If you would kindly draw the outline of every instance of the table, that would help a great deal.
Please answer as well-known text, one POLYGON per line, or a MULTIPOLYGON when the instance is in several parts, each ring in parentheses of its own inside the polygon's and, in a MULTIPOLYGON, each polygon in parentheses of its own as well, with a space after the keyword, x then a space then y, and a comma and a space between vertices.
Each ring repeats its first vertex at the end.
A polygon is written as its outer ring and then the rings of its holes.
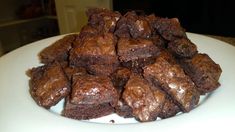
POLYGON ((235 37, 225 37, 221 36, 209 35, 205 35, 219 40, 220 40, 228 43, 234 46, 235 46, 235 37))

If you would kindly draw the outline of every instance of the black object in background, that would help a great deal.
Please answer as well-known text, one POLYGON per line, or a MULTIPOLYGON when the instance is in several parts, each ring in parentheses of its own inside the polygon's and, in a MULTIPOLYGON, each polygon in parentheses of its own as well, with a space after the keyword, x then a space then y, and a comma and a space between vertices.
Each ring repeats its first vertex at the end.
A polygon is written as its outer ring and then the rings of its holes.
POLYGON ((128 11, 133 10, 137 10, 137 12, 148 14, 154 13, 158 16, 164 17, 168 17, 170 18, 175 17, 179 18, 181 24, 188 32, 192 32, 204 34, 227 36, 235 37, 235 1, 231 0, 187 0, 189 1, 183 0, 128 0, 113 0, 113 6, 114 10, 119 11, 123 14, 128 11))

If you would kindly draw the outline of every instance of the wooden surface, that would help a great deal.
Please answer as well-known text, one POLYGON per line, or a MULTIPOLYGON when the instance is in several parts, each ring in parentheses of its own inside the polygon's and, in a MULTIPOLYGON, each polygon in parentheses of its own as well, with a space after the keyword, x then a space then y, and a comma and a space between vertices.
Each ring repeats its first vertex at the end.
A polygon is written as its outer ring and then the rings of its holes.
POLYGON ((207 35, 207 36, 220 40, 230 44, 234 46, 235 46, 235 37, 229 37, 217 36, 211 35, 207 35))

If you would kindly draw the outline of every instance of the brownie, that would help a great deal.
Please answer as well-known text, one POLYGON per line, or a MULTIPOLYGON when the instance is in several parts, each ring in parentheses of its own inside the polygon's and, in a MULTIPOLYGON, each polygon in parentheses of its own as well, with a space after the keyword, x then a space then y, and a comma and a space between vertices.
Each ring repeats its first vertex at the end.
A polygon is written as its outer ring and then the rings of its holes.
POLYGON ((116 44, 116 38, 110 33, 105 33, 103 34, 99 34, 92 37, 88 37, 80 42, 81 43, 77 45, 71 50, 70 55, 70 64, 72 65, 79 66, 88 67, 88 72, 95 73, 102 73, 102 69, 106 75, 108 75, 115 71, 119 63, 115 48, 116 44), (105 71, 104 67, 108 67, 106 68, 110 70, 105 71), (97 66, 99 65, 104 65, 102 66, 97 66))
POLYGON ((160 86, 166 93, 170 95, 170 97, 178 103, 183 112, 188 112, 192 109, 197 105, 199 101, 200 95, 197 90, 195 85, 188 75, 186 75, 180 65, 176 63, 173 63, 176 61, 169 61, 168 57, 163 56, 159 55, 156 59, 156 63, 144 67, 144 76, 148 81, 157 86, 160 86))
POLYGON ((128 32, 126 33, 124 31, 124 34, 126 34, 129 32, 129 34, 130 34, 132 38, 148 38, 150 37, 152 32, 151 27, 148 22, 143 16, 138 16, 135 12, 131 11, 133 12, 127 12, 121 20, 117 25, 115 34, 117 34, 119 36, 124 36, 119 34, 122 33, 123 33, 123 30, 126 31, 128 32))
POLYGON ((73 34, 67 35, 44 49, 39 54, 40 60, 44 65, 29 70, 29 76, 30 94, 38 105, 48 109, 52 106, 56 105, 61 99, 65 98, 65 103, 63 107, 62 115, 66 117, 81 120, 87 120, 104 116, 115 113, 122 117, 127 118, 132 117, 141 122, 153 121, 159 118, 164 119, 174 116, 180 112, 188 112, 197 106, 201 94, 205 94, 214 90, 221 85, 218 81, 222 71, 219 65, 214 62, 208 55, 198 53, 197 46, 187 38, 186 32, 181 26, 178 18, 161 18, 153 14, 149 15, 141 14, 134 11, 130 11, 123 15, 118 12, 109 10, 102 8, 90 8, 86 13, 88 18, 88 22, 81 30, 79 34, 73 34))
POLYGON ((117 91, 113 86, 112 82, 110 78, 105 76, 98 76, 90 75, 86 74, 88 75, 75 75, 73 78, 72 88, 71 97, 71 103, 76 104, 91 104, 96 105, 104 103, 109 103, 113 106, 115 106, 117 103, 118 99, 118 95, 117 91))
POLYGON ((86 120, 90 119, 97 118, 108 115, 112 113, 113 113, 114 109, 110 104, 111 103, 104 103, 96 105, 90 104, 75 104, 71 103, 69 96, 68 98, 67 96, 65 104, 64 109, 62 112, 62 115, 69 118, 80 120, 86 120))
POLYGON ((53 62, 42 66, 34 68, 31 69, 30 74, 31 79, 30 80, 30 93, 33 98, 37 103, 39 105, 48 109, 52 106, 57 104, 60 100, 68 95, 70 91, 70 85, 67 77, 62 69, 62 68, 58 62, 53 62))
POLYGON ((197 46, 188 39, 186 38, 179 38, 181 39, 177 39, 168 43, 168 47, 167 47, 170 52, 175 56, 179 58, 190 58, 194 56, 194 55, 198 53, 197 48, 197 46))
POLYGON ((179 109, 178 105, 176 105, 172 99, 168 97, 165 99, 165 102, 161 111, 159 115, 160 118, 163 119, 164 119, 175 116, 176 114, 180 112, 180 107, 179 109))
POLYGON ((89 119, 101 117, 110 114, 114 112, 114 107, 117 105, 118 101, 118 95, 117 91, 113 86, 110 78, 109 78, 105 76, 97 76, 91 75, 85 74, 87 75, 74 75, 73 78, 72 87, 72 91, 70 96, 66 101, 65 107, 63 113, 63 115, 70 118, 79 119, 89 119))
POLYGON ((92 26, 97 28, 99 31, 100 32, 108 32, 113 33, 116 27, 116 24, 119 19, 120 19, 121 15, 120 13, 116 11, 115 12, 105 9, 95 8, 91 8, 86 12, 87 14, 88 20, 88 24, 92 26))
POLYGON ((170 18, 172 19, 165 18, 162 18, 158 19, 155 23, 155 28, 160 35, 165 39, 169 41, 172 41, 179 38, 185 38, 187 37, 185 32, 183 28, 182 28, 178 19, 176 18, 170 18))
POLYGON ((119 60, 122 62, 127 62, 133 60, 141 59, 145 59, 150 57, 154 57, 157 56, 158 52, 159 52, 159 48, 153 44, 153 42, 149 40, 145 39, 137 38, 138 39, 126 38, 120 38, 118 42, 117 53, 118 51, 119 60))
POLYGON ((68 59, 69 50, 72 48, 72 44, 78 36, 78 34, 70 34, 72 35, 67 35, 61 39, 60 39, 44 49, 39 53, 40 61, 43 63, 47 63, 55 61, 61 62, 62 61, 67 61, 68 59))
POLYGON ((216 89, 220 86, 220 83, 218 81, 220 76, 222 72, 222 70, 219 65, 214 62, 207 54, 197 54, 191 59, 183 59, 179 62, 181 62, 181 65, 187 74, 189 75, 196 85, 198 90, 201 94, 205 94, 206 93, 211 92, 216 89))
POLYGON ((161 93, 153 93, 152 88, 154 86, 149 85, 149 83, 141 76, 136 74, 132 74, 130 78, 125 86, 125 89, 123 93, 122 97, 127 104, 127 105, 131 107, 133 111, 133 116, 138 120, 142 122, 151 121, 156 120, 157 117, 161 111, 163 105, 165 100, 160 96, 156 97, 154 96, 161 93))

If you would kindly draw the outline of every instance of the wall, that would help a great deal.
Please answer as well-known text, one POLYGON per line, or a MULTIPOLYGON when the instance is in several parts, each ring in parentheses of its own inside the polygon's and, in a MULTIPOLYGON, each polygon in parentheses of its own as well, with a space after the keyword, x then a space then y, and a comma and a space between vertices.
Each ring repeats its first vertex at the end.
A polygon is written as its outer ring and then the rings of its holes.
POLYGON ((12 20, 17 18, 16 13, 20 6, 28 2, 30 0, 1 0, 0 9, 0 22, 12 20))

